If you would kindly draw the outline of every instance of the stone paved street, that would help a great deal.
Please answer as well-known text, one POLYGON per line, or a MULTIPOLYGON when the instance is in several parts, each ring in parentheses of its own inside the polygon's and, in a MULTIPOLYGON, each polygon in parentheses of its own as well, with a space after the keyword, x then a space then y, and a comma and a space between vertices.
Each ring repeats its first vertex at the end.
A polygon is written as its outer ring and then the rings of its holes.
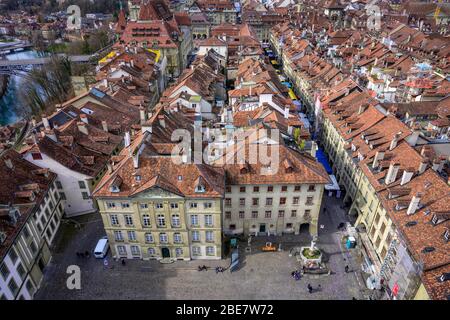
POLYGON ((319 276, 307 275, 297 282, 291 278, 291 272, 300 266, 294 257, 289 257, 289 247, 301 245, 309 245, 310 239, 306 233, 296 236, 269 237, 271 242, 282 243, 283 252, 261 252, 260 248, 268 239, 259 238, 252 240, 252 253, 245 253, 246 242, 240 242, 241 268, 232 274, 228 271, 217 275, 213 268, 217 266, 229 267, 230 259, 206 262, 202 261, 178 262, 171 264, 162 264, 156 261, 127 260, 125 267, 115 261, 110 261, 108 268, 103 266, 103 261, 92 258, 77 258, 76 251, 92 251, 97 241, 103 234, 102 225, 98 214, 81 218, 81 229, 76 229, 72 223, 64 225, 57 245, 54 249, 53 260, 46 269, 44 281, 40 290, 36 295, 35 299, 322 299, 339 299, 364 298, 360 289, 361 280, 357 272, 344 273, 344 265, 349 264, 352 271, 358 267, 351 265, 352 260, 346 250, 342 251, 339 243, 341 236, 337 231, 337 225, 344 220, 344 215, 339 206, 341 202, 336 199, 325 197, 327 211, 321 215, 320 224, 324 226, 319 232, 318 247, 322 249, 332 274, 319 276), (80 265, 81 272, 81 290, 69 290, 66 286, 66 267, 72 264, 80 265), (208 271, 199 272, 196 267, 203 264, 214 267, 208 271), (320 285, 321 289, 309 294, 306 287, 309 282, 315 289, 320 285))

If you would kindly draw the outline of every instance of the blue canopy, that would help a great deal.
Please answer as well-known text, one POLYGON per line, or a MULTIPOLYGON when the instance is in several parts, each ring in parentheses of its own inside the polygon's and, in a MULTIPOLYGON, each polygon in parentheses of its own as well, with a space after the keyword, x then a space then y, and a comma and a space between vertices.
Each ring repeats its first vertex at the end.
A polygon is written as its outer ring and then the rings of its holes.
POLYGON ((332 174, 333 172, 331 166, 328 161, 324 152, 322 149, 318 148, 317 152, 316 153, 316 157, 319 162, 323 165, 326 170, 328 174, 332 174))

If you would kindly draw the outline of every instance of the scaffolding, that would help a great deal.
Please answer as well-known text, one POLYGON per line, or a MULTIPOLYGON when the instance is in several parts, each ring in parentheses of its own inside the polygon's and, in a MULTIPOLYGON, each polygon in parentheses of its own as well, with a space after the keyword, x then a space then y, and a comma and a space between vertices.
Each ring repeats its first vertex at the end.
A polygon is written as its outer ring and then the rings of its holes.
POLYGON ((399 300, 411 299, 416 291, 420 283, 420 279, 421 265, 416 262, 412 259, 408 250, 403 241, 399 238, 392 240, 380 271, 380 275, 384 280, 384 284, 389 298, 399 300))

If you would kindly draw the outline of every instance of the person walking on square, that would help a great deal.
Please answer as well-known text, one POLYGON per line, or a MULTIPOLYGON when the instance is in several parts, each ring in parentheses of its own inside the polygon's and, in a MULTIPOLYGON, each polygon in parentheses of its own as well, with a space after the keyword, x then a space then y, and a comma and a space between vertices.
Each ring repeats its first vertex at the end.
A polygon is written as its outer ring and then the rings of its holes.
POLYGON ((349 267, 347 264, 345 267, 345 273, 348 273, 349 271, 349 267))
POLYGON ((312 284, 308 284, 307 286, 309 294, 310 293, 311 294, 313 290, 312 286, 310 285, 312 284))

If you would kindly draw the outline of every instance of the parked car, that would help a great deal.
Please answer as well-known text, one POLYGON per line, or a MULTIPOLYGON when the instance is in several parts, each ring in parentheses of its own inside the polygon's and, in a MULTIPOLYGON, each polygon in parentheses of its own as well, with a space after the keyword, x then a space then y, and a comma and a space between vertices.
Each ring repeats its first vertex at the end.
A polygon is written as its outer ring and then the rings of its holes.
POLYGON ((94 255, 96 258, 103 259, 106 255, 108 251, 109 247, 109 242, 106 236, 99 240, 94 250, 94 255))

